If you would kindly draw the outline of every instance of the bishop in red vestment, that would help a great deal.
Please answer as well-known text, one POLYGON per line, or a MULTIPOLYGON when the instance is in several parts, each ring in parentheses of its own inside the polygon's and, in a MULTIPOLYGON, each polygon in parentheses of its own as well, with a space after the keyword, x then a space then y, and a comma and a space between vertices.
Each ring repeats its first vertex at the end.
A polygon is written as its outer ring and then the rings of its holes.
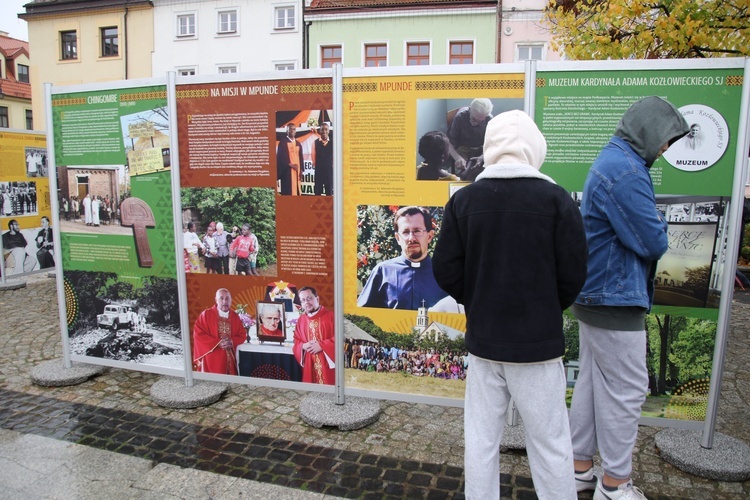
POLYGON ((216 291, 216 304, 212 307, 203 311, 195 322, 193 336, 193 351, 194 369, 198 371, 221 374, 237 375, 236 347, 246 341, 246 331, 238 314, 231 310, 231 293, 223 288, 216 291))
POLYGON ((333 385, 335 380, 335 372, 334 368, 335 354, 334 314, 320 305, 316 290, 311 287, 304 287, 299 290, 299 298, 305 312, 298 320, 294 334, 294 345, 293 349, 295 357, 300 364, 303 372, 302 381, 313 383, 333 385))

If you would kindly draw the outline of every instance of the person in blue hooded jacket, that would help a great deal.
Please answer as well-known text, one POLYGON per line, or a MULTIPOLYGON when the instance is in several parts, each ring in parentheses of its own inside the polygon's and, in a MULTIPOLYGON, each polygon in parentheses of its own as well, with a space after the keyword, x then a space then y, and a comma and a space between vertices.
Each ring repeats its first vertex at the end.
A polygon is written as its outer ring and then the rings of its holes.
POLYGON ((570 415, 577 491, 595 490, 594 499, 638 499, 646 497, 631 483, 632 452, 636 439, 641 410, 648 388, 645 319, 653 300, 653 283, 657 261, 668 249, 667 220, 657 208, 649 168, 671 145, 689 132, 690 128, 678 109, 666 100, 653 96, 638 100, 624 113, 612 137, 592 165, 584 185, 581 208, 588 244, 588 270, 586 282, 571 309, 579 323, 580 369, 572 401, 570 415), (594 474, 592 458, 598 449, 604 475, 598 480, 594 474))

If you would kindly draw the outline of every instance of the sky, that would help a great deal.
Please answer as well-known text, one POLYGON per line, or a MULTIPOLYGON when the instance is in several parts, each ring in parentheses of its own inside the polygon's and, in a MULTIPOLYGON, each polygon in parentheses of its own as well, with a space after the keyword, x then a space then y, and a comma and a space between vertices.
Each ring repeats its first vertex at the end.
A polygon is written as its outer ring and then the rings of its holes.
POLYGON ((17 13, 25 12, 23 6, 33 0, 0 0, 0 31, 8 32, 10 37, 26 41, 28 41, 28 36, 27 23, 17 17, 17 13))

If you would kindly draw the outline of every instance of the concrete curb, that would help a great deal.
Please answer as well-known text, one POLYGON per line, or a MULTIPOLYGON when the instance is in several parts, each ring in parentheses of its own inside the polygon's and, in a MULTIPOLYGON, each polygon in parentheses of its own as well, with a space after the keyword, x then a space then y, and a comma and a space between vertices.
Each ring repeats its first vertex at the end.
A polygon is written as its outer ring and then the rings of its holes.
POLYGON ((669 428, 658 432, 655 436, 655 443, 660 452, 661 456, 666 462, 683 471, 702 477, 719 481, 741 482, 750 479, 750 447, 744 443, 731 437, 717 433, 714 435, 713 446, 710 450, 700 446, 702 432, 691 430, 669 428))
POLYGON ((302 420, 309 425, 318 428, 325 426, 333 426, 343 431, 360 429, 377 421, 380 415, 381 409, 379 400, 349 396, 345 398, 345 404, 336 404, 334 395, 326 393, 309 393, 301 399, 299 409, 302 420))
POLYGON ((195 381, 193 386, 186 386, 184 379, 173 377, 165 377, 153 384, 150 392, 151 398, 157 405, 168 408, 179 409, 184 409, 210 405, 219 400, 222 395, 228 389, 228 385, 224 384, 204 381, 195 381))
POLYGON ((100 374, 104 371, 104 367, 95 365, 83 364, 75 364, 70 368, 65 368, 63 359, 53 359, 41 363, 31 369, 30 374, 32 382, 37 385, 48 387, 60 387, 80 384, 92 377, 100 374))
POLYGON ((27 282, 23 280, 8 279, 4 282, 0 282, 0 291, 9 291, 24 288, 27 286, 27 282))

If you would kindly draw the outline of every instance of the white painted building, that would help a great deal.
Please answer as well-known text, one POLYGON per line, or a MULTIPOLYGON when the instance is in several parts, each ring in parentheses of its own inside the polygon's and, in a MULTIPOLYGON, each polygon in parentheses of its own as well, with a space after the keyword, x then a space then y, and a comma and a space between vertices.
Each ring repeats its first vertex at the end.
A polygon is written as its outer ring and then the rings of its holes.
POLYGON ((173 70, 182 75, 208 75, 224 73, 256 72, 301 69, 303 48, 302 5, 300 0, 154 0, 154 50, 152 60, 152 75, 157 76, 173 70))

